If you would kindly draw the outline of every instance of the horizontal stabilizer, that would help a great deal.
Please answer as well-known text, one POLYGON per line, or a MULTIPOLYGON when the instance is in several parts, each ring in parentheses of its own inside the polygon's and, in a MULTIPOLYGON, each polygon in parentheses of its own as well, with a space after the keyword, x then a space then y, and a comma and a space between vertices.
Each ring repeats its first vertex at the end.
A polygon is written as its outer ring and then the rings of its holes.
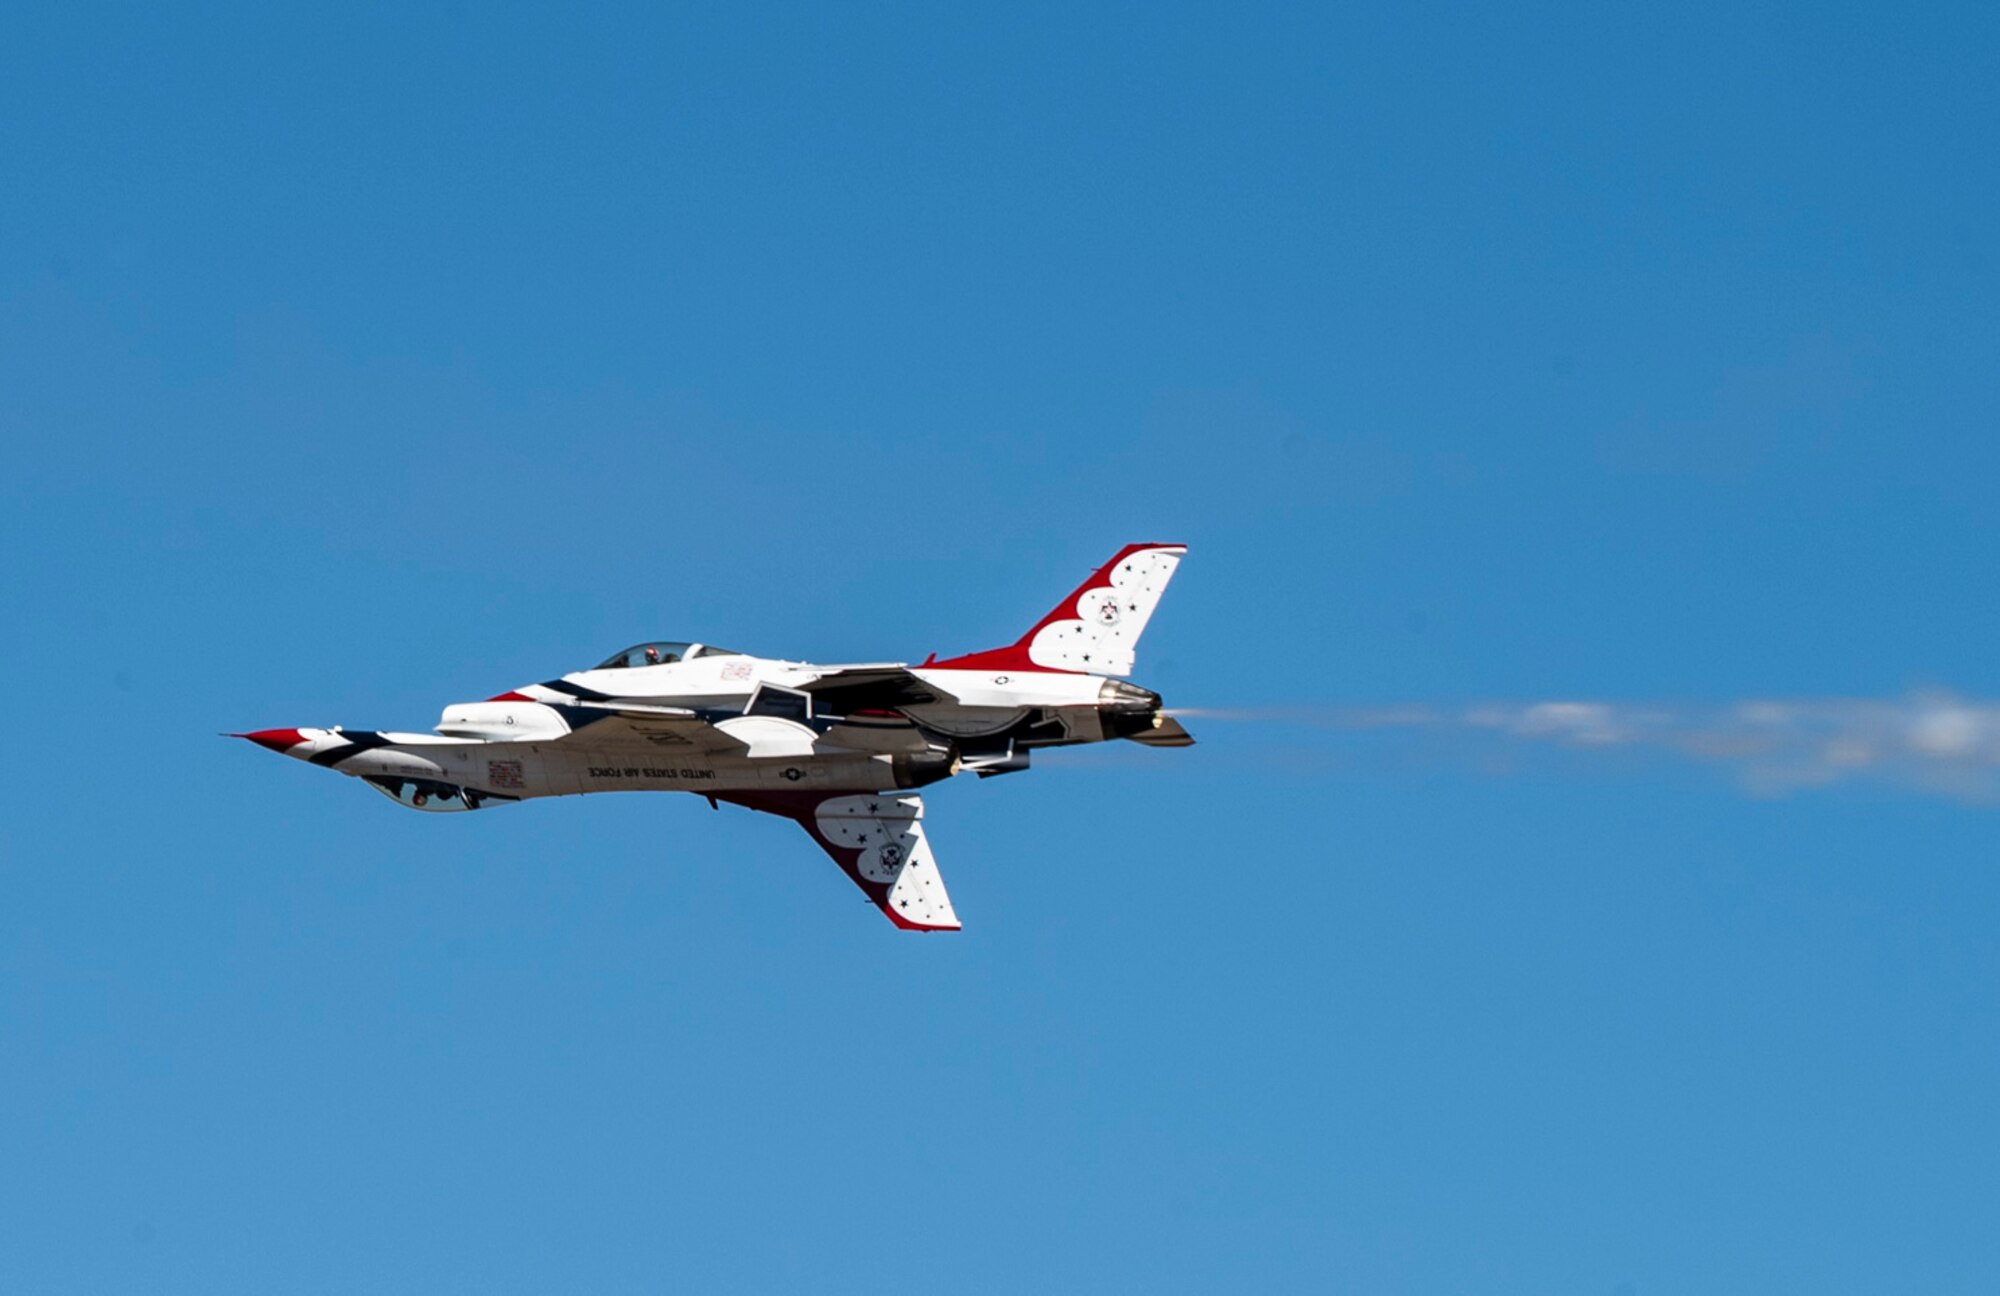
POLYGON ((1155 728, 1128 736, 1131 740, 1148 746, 1167 747, 1185 747, 1194 745, 1196 739, 1176 720, 1167 716, 1158 716, 1155 728))

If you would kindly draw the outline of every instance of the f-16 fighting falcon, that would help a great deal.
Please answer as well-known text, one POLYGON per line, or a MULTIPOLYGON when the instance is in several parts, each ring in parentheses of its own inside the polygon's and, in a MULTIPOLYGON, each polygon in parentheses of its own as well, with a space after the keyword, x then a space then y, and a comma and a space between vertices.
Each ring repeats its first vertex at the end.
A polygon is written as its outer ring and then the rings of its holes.
POLYGON ((533 798, 615 791, 685 791, 796 820, 899 929, 955 931, 960 925, 926 839, 919 788, 966 771, 985 777, 1025 770, 1033 749, 1123 739, 1162 748, 1192 745, 1193 738, 1161 709, 1162 697, 1121 679, 1133 670, 1136 645, 1186 550, 1180 545, 1136 544, 1125 547, 1013 644, 941 661, 828 665, 759 657, 708 644, 660 641, 625 649, 590 669, 445 709, 434 734, 303 728, 235 734, 279 753, 361 779, 401 805, 428 812, 469 811, 533 798))

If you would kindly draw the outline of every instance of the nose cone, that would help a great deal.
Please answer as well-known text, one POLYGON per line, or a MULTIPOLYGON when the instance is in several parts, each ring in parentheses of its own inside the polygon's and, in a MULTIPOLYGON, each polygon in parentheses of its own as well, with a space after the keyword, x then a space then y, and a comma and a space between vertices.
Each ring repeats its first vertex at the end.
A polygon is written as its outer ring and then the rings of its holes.
POLYGON ((300 730, 293 728, 273 729, 247 733, 227 735, 246 739, 275 752, 286 753, 293 748, 304 744, 307 740, 300 730))

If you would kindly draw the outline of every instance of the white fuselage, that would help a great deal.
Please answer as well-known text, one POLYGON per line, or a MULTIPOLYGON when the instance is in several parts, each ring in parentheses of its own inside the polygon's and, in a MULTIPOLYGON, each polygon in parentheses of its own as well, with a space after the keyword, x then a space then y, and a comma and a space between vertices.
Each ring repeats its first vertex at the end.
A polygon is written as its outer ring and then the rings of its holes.
POLYGON ((434 734, 302 729, 293 745, 271 744, 293 756, 365 778, 397 799, 423 809, 467 809, 487 801, 622 791, 752 792, 757 791, 867 792, 914 788, 963 771, 998 773, 1023 768, 1031 748, 1098 741, 1135 732, 1106 722, 1108 712, 1150 711, 1158 698, 1106 677, 1066 671, 932 668, 891 663, 828 665, 726 654, 653 665, 592 669, 511 691, 493 699, 447 706, 434 734))
POLYGON ((960 926, 923 827, 924 799, 913 790, 965 771, 988 776, 1025 770, 1034 749, 1118 739, 1159 747, 1188 747, 1194 739, 1162 710, 1159 695, 1117 679, 1132 670, 1137 642, 1186 549, 1176 544, 1127 544, 1013 643, 940 661, 830 665, 758 657, 704 644, 659 640, 621 650, 596 667, 445 709, 434 734, 309 728, 269 729, 233 735, 295 759, 357 777, 404 806, 431 812, 472 810, 511 801, 615 791, 686 791, 797 822, 898 929, 953 931, 960 926))

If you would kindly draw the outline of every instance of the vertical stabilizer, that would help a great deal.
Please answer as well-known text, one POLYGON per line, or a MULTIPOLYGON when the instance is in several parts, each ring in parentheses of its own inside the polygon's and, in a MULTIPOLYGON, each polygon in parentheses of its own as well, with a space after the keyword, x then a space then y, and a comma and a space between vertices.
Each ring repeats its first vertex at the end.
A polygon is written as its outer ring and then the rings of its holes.
POLYGON ((1187 549, 1182 544, 1129 544, 1092 575, 1013 645, 928 664, 939 669, 1034 669, 1123 676, 1133 671, 1137 643, 1187 549))

